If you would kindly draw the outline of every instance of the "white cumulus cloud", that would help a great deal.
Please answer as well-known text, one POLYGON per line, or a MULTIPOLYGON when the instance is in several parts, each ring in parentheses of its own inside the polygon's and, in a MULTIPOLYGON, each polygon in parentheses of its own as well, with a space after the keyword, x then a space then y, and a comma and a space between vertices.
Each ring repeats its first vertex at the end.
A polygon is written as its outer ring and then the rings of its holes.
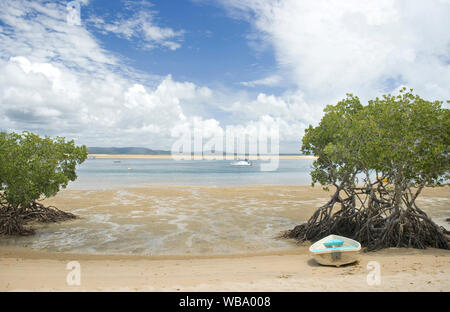
POLYGON ((318 102, 334 101, 345 96, 345 92, 353 92, 364 97, 373 97, 383 92, 388 92, 403 84, 413 88, 421 95, 433 98, 448 99, 450 82, 449 55, 450 38, 448 34, 450 27, 450 7, 447 1, 432 0, 428 1, 414 0, 349 0, 345 1, 329 0, 281 0, 277 1, 259 0, 220 0, 233 17, 247 20, 253 27, 259 38, 274 48, 278 64, 289 72, 291 81, 303 92, 307 101, 318 102))

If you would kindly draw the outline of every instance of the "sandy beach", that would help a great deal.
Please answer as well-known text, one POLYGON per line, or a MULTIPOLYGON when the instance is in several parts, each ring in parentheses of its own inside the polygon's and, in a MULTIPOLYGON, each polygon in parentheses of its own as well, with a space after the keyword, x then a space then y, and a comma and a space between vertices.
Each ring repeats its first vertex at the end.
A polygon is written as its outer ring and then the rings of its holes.
POLYGON ((401 249, 388 249, 373 253, 362 254, 359 264, 339 268, 318 266, 308 254, 306 247, 299 247, 297 251, 236 256, 180 257, 107 256, 36 252, 9 248, 0 248, 0 291, 284 291, 446 291, 450 291, 450 251, 431 249, 423 250, 401 249), (70 271, 66 267, 70 261, 77 261, 80 265, 80 285, 69 286, 65 280, 70 271), (376 261, 380 266, 380 285, 369 285, 366 278, 372 269, 367 267, 369 261, 376 261))
MULTIPOLYGON (((434 249, 420 250, 394 248, 362 254, 359 264, 339 268, 319 266, 309 255, 308 244, 300 246, 292 241, 275 239, 275 235, 308 218, 314 210, 324 202, 330 194, 319 187, 297 186, 250 186, 244 187, 168 186, 161 185, 115 190, 65 190, 45 202, 81 216, 79 220, 47 225, 37 225, 38 235, 16 240, 3 238, 0 244, 0 291, 256 291, 450 291, 450 251, 434 249), (66 283, 67 263, 77 260, 81 269, 81 285, 71 287, 66 283), (369 285, 366 278, 372 269, 366 265, 374 260, 380 265, 381 285, 369 285), (158 244, 148 244, 152 237, 159 237, 158 244), (138 226, 149 223, 150 227, 138 226)), ((419 203, 434 219, 447 227, 449 187, 425 189, 419 203)))

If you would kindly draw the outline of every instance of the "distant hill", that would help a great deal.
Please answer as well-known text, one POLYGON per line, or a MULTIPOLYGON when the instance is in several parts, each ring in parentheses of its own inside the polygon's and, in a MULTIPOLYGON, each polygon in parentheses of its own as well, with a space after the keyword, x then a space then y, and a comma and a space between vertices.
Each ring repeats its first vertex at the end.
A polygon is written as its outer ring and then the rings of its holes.
MULTIPOLYGON (((87 147, 89 154, 117 154, 117 155, 121 154, 126 155, 170 155, 171 153, 170 151, 160 150, 154 150, 146 148, 138 147, 121 147, 123 148, 115 147, 87 147)), ((300 156, 304 154, 298 153, 280 153, 279 156, 300 156)), ((216 154, 220 155, 220 151, 216 154)), ((225 152, 222 153, 225 155, 225 152)), ((235 152, 235 156, 237 155, 235 152)))
POLYGON ((122 154, 145 155, 159 155, 170 154, 170 151, 158 150, 154 150, 146 148, 138 147, 125 147, 121 148, 115 147, 87 147, 89 154, 122 154))

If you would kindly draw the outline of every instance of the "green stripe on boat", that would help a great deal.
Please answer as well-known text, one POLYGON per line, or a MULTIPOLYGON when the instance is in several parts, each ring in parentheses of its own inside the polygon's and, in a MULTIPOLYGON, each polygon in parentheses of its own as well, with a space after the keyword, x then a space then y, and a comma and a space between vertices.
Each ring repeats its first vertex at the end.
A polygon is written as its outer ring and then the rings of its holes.
POLYGON ((327 248, 323 249, 313 250, 313 252, 330 251, 341 250, 352 249, 356 249, 359 247, 357 246, 342 246, 344 247, 339 247, 327 248))
POLYGON ((334 240, 330 240, 324 243, 325 246, 328 247, 335 246, 333 245, 338 245, 338 246, 343 244, 344 242, 343 240, 337 239, 332 239, 334 240))

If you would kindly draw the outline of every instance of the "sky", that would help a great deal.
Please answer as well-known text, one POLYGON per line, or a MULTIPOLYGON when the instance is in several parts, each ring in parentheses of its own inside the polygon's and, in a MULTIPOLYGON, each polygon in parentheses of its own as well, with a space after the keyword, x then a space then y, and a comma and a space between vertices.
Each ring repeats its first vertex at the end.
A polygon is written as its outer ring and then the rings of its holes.
POLYGON ((169 150, 176 139, 193 127, 201 129, 207 139, 228 128, 238 133, 251 134, 261 128, 279 127, 280 133, 280 153, 298 153, 305 128, 318 123, 327 104, 335 104, 349 92, 359 96, 363 103, 384 93, 396 93, 404 85, 427 100, 450 100, 450 0, 194 0, 152 1, 98 0, 55 1, 0 0, 0 129, 10 131, 29 130, 43 135, 62 136, 90 146, 134 146, 169 150))

